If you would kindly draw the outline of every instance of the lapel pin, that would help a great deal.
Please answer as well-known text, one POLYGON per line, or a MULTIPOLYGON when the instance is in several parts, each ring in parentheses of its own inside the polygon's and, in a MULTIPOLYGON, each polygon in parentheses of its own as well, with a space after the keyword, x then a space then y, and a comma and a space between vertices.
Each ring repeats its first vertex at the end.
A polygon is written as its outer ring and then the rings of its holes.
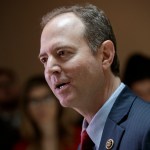
POLYGON ((111 150, 114 144, 114 140, 112 139, 108 139, 106 143, 106 148, 107 150, 111 150))

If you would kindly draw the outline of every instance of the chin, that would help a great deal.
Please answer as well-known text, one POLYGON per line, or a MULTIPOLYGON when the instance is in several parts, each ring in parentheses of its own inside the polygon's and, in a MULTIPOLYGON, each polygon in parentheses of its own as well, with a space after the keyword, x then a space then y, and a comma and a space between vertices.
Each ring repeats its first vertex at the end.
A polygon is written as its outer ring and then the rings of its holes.
POLYGON ((70 99, 60 99, 60 101, 59 99, 60 103, 63 107, 67 107, 72 108, 73 106, 73 101, 70 99))

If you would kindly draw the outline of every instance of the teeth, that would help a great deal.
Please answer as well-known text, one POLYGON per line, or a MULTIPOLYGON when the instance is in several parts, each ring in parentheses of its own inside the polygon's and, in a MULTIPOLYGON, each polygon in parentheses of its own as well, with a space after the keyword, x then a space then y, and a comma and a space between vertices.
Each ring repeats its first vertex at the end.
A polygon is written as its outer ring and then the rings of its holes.
POLYGON ((57 87, 60 89, 66 84, 64 83, 60 85, 57 87))
POLYGON ((61 85, 59 88, 61 89, 64 85, 61 85))

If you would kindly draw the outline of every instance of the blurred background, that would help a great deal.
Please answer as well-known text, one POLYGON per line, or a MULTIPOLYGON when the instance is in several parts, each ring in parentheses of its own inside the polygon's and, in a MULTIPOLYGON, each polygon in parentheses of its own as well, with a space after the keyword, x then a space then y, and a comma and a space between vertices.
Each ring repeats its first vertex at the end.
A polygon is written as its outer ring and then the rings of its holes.
POLYGON ((116 0, 111 1, 107 0, 87 0, 89 1, 81 0, 72 0, 74 1, 66 0, 57 0, 53 1, 47 0, 7 0, 1 1, 0 8, 0 44, 1 42, 0 49, 1 52, 0 57, 0 67, 5 67, 13 69, 15 71, 19 78, 20 83, 22 83, 29 77, 35 74, 43 72, 43 67, 39 61, 38 57, 40 46, 40 42, 41 26, 40 28, 41 17, 54 8, 64 5, 71 5, 71 4, 88 2, 96 5, 104 10, 109 17, 111 22, 117 39, 118 47, 118 53, 120 58, 121 68, 121 75, 122 73, 127 59, 132 53, 139 52, 146 55, 150 57, 150 46, 149 42, 150 28, 150 11, 149 7, 150 5, 150 1, 144 0, 140 1, 132 0, 128 0, 124 1, 116 0))

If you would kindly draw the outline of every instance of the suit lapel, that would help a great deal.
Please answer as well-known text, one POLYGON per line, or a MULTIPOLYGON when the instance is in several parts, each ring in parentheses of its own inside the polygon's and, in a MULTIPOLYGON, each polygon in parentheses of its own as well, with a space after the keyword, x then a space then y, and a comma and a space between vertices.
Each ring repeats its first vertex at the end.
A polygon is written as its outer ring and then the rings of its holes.
POLYGON ((106 150, 106 145, 108 141, 108 140, 112 139, 114 142, 113 146, 112 147, 113 150, 119 150, 117 149, 119 145, 119 144, 125 130, 126 129, 124 129, 115 123, 115 122, 108 118, 107 121, 106 125, 105 126, 104 132, 102 132, 106 134, 103 134, 100 146, 100 149, 98 150, 106 150))
POLYGON ((124 133, 125 133, 125 127, 120 124, 123 123, 126 119, 127 121, 128 114, 131 107, 133 103, 136 96, 130 91, 128 87, 125 87, 123 91, 120 94, 116 100, 106 121, 106 122, 102 136, 101 142, 100 145, 100 149, 98 150, 106 150, 106 143, 109 144, 110 144, 110 149, 113 150, 117 150, 119 149, 119 145, 124 133), (115 143, 108 143, 110 140, 114 142, 115 143), (112 145, 112 149, 111 147, 112 145))

